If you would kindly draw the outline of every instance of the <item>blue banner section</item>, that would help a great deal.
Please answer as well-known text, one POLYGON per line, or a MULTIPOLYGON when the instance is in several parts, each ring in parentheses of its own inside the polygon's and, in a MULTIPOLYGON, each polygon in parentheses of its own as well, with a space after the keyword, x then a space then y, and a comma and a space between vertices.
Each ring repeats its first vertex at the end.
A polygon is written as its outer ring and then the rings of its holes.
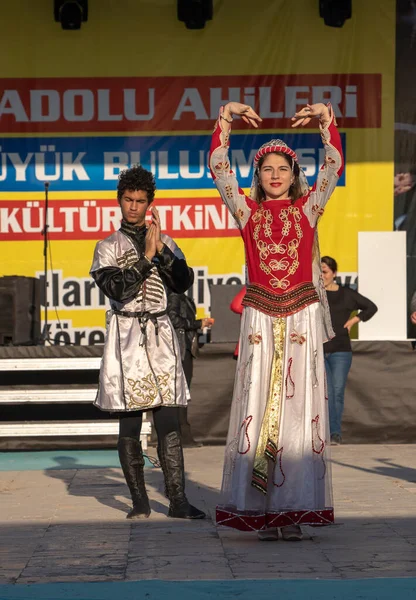
MULTIPOLYGON (((9 138, 0 141, 0 192, 13 191, 42 191, 45 181, 49 181, 51 191, 70 191, 115 190, 120 170, 139 163, 155 174, 159 190, 201 189, 214 188, 207 164, 211 137, 207 135, 181 136, 160 136, 133 137, 9 138)), ((257 133, 246 135, 233 135, 230 153, 231 164, 241 187, 250 187, 252 177, 252 162, 257 149, 272 138, 280 138, 296 151, 311 186, 324 159, 324 152, 320 135, 316 133, 270 134, 257 133)), ((345 186, 345 170, 338 185, 345 186)), ((345 156, 345 134, 341 134, 342 142, 345 156)))

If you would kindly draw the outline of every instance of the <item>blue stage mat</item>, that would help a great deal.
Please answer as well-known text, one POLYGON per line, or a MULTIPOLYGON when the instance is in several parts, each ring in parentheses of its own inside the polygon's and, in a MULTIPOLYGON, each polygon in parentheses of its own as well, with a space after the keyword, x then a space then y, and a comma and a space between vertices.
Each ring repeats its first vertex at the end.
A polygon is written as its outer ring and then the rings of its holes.
MULTIPOLYGON (((0 471, 26 471, 49 470, 85 469, 108 468, 120 468, 117 450, 95 450, 66 450, 44 451, 20 451, 0 452, 0 471)), ((146 467, 151 467, 152 463, 146 458, 146 467)))
POLYGON ((126 600, 227 600, 235 598, 239 600, 268 600, 272 599, 285 600, 393 600, 410 600, 416 597, 416 578, 381 578, 379 579, 348 580, 253 580, 215 581, 188 581, 173 582, 156 580, 152 581, 122 582, 70 583, 0 585, 0 600, 112 600, 119 598, 126 600))

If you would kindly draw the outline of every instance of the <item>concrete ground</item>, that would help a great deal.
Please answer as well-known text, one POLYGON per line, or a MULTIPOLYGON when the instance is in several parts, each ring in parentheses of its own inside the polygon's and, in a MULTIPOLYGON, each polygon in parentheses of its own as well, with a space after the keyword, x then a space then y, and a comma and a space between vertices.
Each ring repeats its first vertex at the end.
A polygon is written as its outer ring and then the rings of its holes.
MULTIPOLYGON (((244 533, 214 526, 214 512, 220 484, 223 455, 223 447, 207 447, 185 450, 188 496, 193 503, 207 511, 209 519, 192 522, 168 519, 161 470, 154 468, 145 469, 152 510, 149 520, 132 522, 124 519, 130 503, 127 490, 120 468, 79 464, 63 460, 63 451, 57 452, 55 468, 39 466, 39 470, 0 470, 0 584, 35 584, 57 582, 103 582, 157 580, 223 581, 288 579, 293 580, 346 580, 374 578, 414 578, 416 574, 416 445, 343 445, 332 449, 336 526, 321 528, 304 528, 306 538, 302 543, 276 542, 259 542, 255 533, 244 533)), ((0 598, 24 597, 15 592, 0 598)), ((148 455, 155 455, 151 447, 148 455)))

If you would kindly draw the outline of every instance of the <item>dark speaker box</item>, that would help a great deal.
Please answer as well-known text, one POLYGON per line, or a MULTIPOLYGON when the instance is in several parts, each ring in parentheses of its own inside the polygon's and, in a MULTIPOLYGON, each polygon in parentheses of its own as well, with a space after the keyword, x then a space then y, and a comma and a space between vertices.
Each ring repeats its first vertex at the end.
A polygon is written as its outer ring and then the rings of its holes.
POLYGON ((342 27, 347 19, 351 19, 352 15, 352 0, 319 0, 319 11, 320 17, 324 19, 325 25, 333 27, 342 27))
POLYGON ((32 277, 16 276, 6 276, 0 278, 0 345, 35 345, 39 343, 41 335, 40 328, 40 280, 32 277))
POLYGON ((223 343, 232 342, 237 342, 239 338, 241 316, 231 311, 230 306, 231 302, 238 292, 242 289, 243 285, 214 285, 210 286, 211 299, 211 303, 210 315, 216 320, 211 330, 211 342, 223 343))

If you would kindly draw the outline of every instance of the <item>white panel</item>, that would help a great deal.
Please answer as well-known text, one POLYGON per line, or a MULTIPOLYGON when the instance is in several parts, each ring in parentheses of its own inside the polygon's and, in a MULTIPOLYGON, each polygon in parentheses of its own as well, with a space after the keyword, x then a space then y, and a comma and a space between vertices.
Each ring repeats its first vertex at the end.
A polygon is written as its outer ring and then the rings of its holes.
POLYGON ((38 371, 61 370, 100 370, 101 357, 87 357, 75 358, 35 358, 13 359, 0 359, 0 371, 25 371, 34 370, 38 371))
POLYGON ((378 311, 374 317, 365 323, 359 323, 359 340, 406 340, 407 336, 406 293, 406 232, 359 232, 358 237, 358 292, 373 301, 378 307, 378 311))
MULTIPOLYGON (((17 438, 26 437, 35 437, 84 436, 97 436, 112 435, 117 436, 119 431, 119 426, 118 421, 102 420, 97 421, 54 421, 42 422, 38 421, 34 422, 0 422, 0 437, 13 437, 17 438)), ((143 449, 147 450, 148 438, 152 431, 152 426, 150 422, 144 421, 142 427, 140 439, 141 439, 143 449)))
POLYGON ((6 386, 0 386, 0 404, 6 404, 59 403, 93 403, 97 394, 97 388, 60 388, 38 387, 11 389, 6 386))

